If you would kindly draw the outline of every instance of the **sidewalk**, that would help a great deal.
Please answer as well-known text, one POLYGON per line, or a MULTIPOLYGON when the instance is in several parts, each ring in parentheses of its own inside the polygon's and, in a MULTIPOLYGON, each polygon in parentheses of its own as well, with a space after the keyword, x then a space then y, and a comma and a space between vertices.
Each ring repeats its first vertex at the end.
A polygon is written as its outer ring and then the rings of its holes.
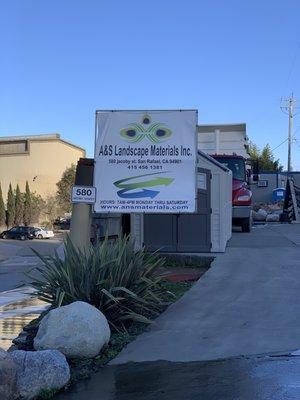
POLYGON ((272 352, 294 350, 300 348, 300 225, 274 225, 255 228, 250 234, 235 233, 225 254, 218 255, 212 267, 190 291, 158 318, 149 331, 143 334, 125 348, 110 364, 163 360, 177 362, 201 361, 272 352))

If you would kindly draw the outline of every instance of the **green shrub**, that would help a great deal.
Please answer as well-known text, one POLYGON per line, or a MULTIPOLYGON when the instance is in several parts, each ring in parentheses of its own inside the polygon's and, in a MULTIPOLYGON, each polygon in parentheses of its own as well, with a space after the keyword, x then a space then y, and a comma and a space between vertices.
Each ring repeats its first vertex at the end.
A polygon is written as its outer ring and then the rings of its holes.
POLYGON ((31 193, 29 187, 28 181, 26 181, 25 192, 23 196, 24 197, 23 202, 23 221, 25 226, 29 226, 31 222, 32 218, 32 206, 31 193))
POLYGON ((36 253, 43 262, 43 266, 37 268, 38 277, 30 275, 33 280, 31 284, 36 290, 36 296, 56 307, 78 301, 85 301, 101 310, 107 318, 113 330, 124 331, 130 322, 135 321, 149 323, 152 318, 159 314, 163 304, 161 301, 162 289, 159 284, 160 280, 156 272, 157 268, 162 267, 164 262, 156 253, 148 254, 144 250, 134 251, 134 244, 127 235, 118 239, 112 244, 106 240, 95 247, 91 246, 88 251, 84 253, 75 248, 69 238, 65 241, 65 259, 61 260, 58 255, 46 258, 36 253))
POLYGON ((23 205, 21 192, 18 184, 17 183, 15 194, 15 209, 14 224, 17 225, 23 225, 23 205))

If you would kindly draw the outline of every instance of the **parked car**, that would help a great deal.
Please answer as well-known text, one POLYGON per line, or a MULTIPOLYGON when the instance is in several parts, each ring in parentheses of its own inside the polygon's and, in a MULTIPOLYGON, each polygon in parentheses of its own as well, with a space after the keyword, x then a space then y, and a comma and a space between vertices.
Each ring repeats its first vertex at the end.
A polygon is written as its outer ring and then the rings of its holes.
POLYGON ((16 226, 6 231, 4 231, 0 234, 0 238, 5 239, 18 239, 20 240, 33 239, 35 238, 34 227, 22 226, 16 226))
POLYGON ((49 230, 43 227, 35 227, 34 230, 35 237, 39 239, 48 239, 54 237, 54 234, 52 230, 49 230))
POLYGON ((55 229, 60 230, 69 230, 70 228, 70 219, 68 218, 59 218, 55 220, 53 224, 55 228, 55 229))

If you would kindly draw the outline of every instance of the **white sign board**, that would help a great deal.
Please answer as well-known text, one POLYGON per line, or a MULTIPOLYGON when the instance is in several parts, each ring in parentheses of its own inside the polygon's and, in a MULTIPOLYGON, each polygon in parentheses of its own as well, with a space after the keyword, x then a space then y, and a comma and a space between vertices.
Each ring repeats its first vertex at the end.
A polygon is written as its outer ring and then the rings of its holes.
POLYGON ((71 199, 72 203, 83 203, 94 204, 96 200, 96 189, 95 187, 85 186, 73 186, 72 188, 72 192, 71 199))
POLYGON ((193 213, 196 209, 196 176, 197 134, 196 130, 197 118, 197 111, 193 110, 176 111, 96 111, 96 131, 94 183, 97 189, 97 196, 94 208, 97 213, 193 213))

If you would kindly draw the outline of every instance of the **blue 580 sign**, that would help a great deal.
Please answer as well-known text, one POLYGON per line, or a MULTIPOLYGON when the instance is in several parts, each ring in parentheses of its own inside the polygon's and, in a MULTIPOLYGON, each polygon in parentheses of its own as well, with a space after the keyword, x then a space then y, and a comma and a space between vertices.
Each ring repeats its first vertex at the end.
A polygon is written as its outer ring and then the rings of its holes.
POLYGON ((95 187, 87 186, 73 186, 71 199, 72 203, 83 203, 94 204, 96 200, 96 189, 95 187))

